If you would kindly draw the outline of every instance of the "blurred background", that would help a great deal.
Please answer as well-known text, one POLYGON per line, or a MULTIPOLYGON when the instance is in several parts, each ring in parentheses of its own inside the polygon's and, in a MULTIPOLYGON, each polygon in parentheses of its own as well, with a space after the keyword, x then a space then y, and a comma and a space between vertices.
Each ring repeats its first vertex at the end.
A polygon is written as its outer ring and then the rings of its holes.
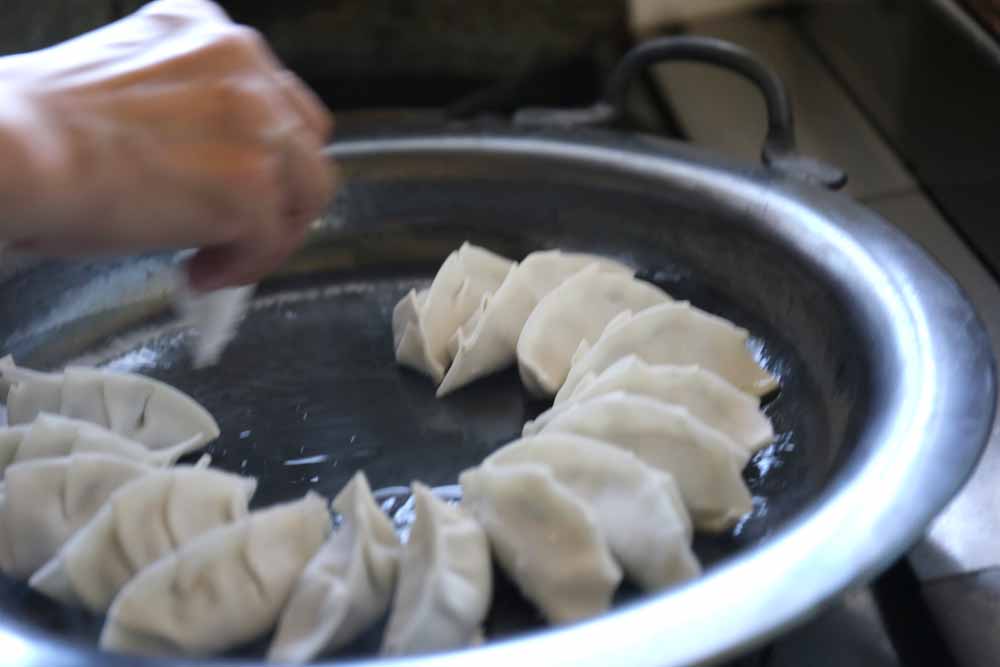
MULTIPOLYGON (((907 231, 953 273, 976 303, 1000 350, 1000 0, 838 0, 834 1, 694 0, 232 0, 221 3, 234 19, 260 29, 287 65, 305 79, 337 113, 340 134, 457 123, 502 123, 517 108, 586 106, 599 98, 609 73, 628 48, 645 38, 684 33, 717 36, 749 48, 779 73, 792 94, 801 150, 844 168, 850 176, 847 192, 907 231)), ((1000 514, 1000 436, 996 433, 975 477, 914 550, 871 586, 852 591, 815 620, 736 664, 770 667, 881 666, 994 667, 1000 663, 1000 542, 994 527, 1000 514)), ((692 142, 751 161, 757 160, 765 125, 763 104, 755 90, 736 76, 697 65, 674 64, 652 68, 632 90, 622 131, 649 133, 692 142)), ((121 17, 144 3, 135 0, 4 0, 0 34, 0 54, 39 49, 121 17)))

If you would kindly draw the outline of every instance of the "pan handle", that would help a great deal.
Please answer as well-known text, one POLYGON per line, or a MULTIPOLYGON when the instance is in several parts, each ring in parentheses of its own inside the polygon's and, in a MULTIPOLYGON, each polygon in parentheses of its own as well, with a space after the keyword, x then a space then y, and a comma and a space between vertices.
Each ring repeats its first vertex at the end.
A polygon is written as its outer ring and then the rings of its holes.
POLYGON ((762 151, 763 163, 778 172, 833 189, 840 189, 848 178, 843 170, 797 152, 791 103, 783 83, 779 77, 749 51, 732 43, 710 37, 680 36, 661 38, 644 42, 629 51, 611 74, 603 100, 586 109, 527 109, 517 112, 514 117, 515 124, 526 126, 550 126, 575 127, 608 124, 622 117, 629 87, 636 75, 650 65, 673 61, 690 61, 716 65, 741 75, 753 83, 764 96, 768 120, 767 132, 762 151))

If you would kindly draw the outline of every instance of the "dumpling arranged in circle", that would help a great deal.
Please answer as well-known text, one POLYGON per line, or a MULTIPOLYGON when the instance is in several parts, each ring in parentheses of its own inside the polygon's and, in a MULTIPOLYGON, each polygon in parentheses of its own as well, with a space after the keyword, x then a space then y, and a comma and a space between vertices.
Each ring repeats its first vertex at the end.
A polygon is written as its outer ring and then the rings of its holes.
POLYGON ((86 453, 59 457, 30 460, 7 467, 0 485, 0 570, 16 579, 26 579, 42 566, 83 526, 93 517, 116 490, 129 482, 152 472, 154 468, 136 461, 100 453, 86 453))
POLYGON ((100 453, 159 467, 173 465, 180 457, 204 448, 204 438, 199 434, 172 446, 153 450, 140 443, 89 422, 48 414, 40 414, 29 424, 0 428, 0 474, 10 465, 31 460, 59 457, 82 453, 100 453))
POLYGON ((121 589, 144 568, 214 528, 237 521, 246 515, 249 501, 256 488, 256 479, 210 469, 188 466, 177 466, 138 478, 117 489, 102 507, 29 581, 31 587, 66 604, 84 607, 95 613, 105 612, 121 589))
POLYGON ((556 405, 568 399, 582 380, 588 375, 601 373, 620 359, 633 355, 649 364, 676 365, 696 365, 715 373, 742 391, 761 397, 778 387, 778 380, 759 365, 747 345, 749 332, 724 319, 696 308, 685 302, 661 304, 633 315, 608 328, 591 348, 575 360, 554 401, 556 405))
POLYGON ((390 604, 398 577, 400 545, 392 524, 373 499, 365 473, 359 471, 334 499, 333 508, 341 517, 340 526, 310 560, 297 582, 283 611, 269 649, 268 659, 272 661, 304 663, 327 651, 339 649, 356 638, 384 615, 390 604))
POLYGON ((482 465, 486 467, 538 463, 548 467, 558 483, 562 484, 592 509, 599 528, 611 551, 628 577, 647 590, 659 590, 699 575, 700 566, 691 549, 692 525, 676 482, 671 475, 646 464, 630 452, 601 441, 555 431, 521 439, 503 447, 486 458, 482 465))
POLYGON ((302 499, 250 513, 238 521, 218 526, 146 567, 127 583, 111 604, 100 638, 100 648, 137 655, 213 655, 262 635, 274 626, 304 568, 330 534, 331 524, 326 501, 311 491, 302 499))
POLYGON ((775 435, 770 420, 760 411, 760 400, 757 396, 743 392, 713 372, 697 366, 650 365, 634 355, 629 355, 613 364, 599 374, 589 373, 582 379, 570 396, 524 426, 523 435, 531 435, 542 430, 545 425, 574 405, 594 397, 620 391, 647 397, 686 408, 693 416, 723 433, 742 446, 751 454, 770 443, 775 435))
POLYGON ((626 275, 601 271, 599 266, 592 266, 572 276, 546 295, 532 312, 522 329, 517 344, 517 357, 521 379, 530 394, 540 397, 550 397, 556 394, 566 379, 575 353, 582 344, 585 348, 599 338, 609 323, 624 312, 639 312, 651 307, 670 302, 670 297, 664 291, 653 285, 626 275))
POLYGON ((481 625, 488 611, 492 596, 492 573, 489 546, 485 532, 478 522, 460 506, 450 505, 435 497, 429 488, 415 482, 412 486, 416 517, 403 552, 399 579, 382 645, 382 653, 386 655, 406 655, 458 649, 482 640, 481 625))
POLYGON ((698 420, 685 408, 668 404, 646 397, 616 391, 580 402, 555 417, 541 429, 541 434, 570 433, 603 441, 631 452, 648 465, 671 474, 676 482, 697 528, 715 532, 729 528, 752 509, 751 497, 740 473, 750 457, 747 451, 727 436, 698 420))
POLYGON ((623 575, 602 533, 595 511, 568 488, 557 481, 549 467, 539 463, 519 463, 508 465, 486 465, 464 471, 459 478, 463 493, 462 505, 473 514, 485 531, 499 565, 551 623, 566 623, 590 617, 607 610, 623 575))
POLYGON ((50 413, 89 422, 141 443, 152 449, 168 448, 196 437, 204 445, 219 436, 219 427, 210 413, 192 398, 172 386, 142 375, 82 367, 70 367, 60 373, 48 373, 19 368, 9 356, 0 360, 0 388, 8 387, 6 394, 7 420, 10 425, 30 423, 41 413, 50 413))
POLYGON ((514 266, 514 262, 483 248, 466 243, 449 255, 439 269, 428 290, 411 290, 395 307, 392 317, 393 340, 396 360, 399 364, 410 367, 429 376, 436 385, 440 383, 450 362, 448 347, 450 341, 460 327, 478 308, 484 295, 494 293, 514 266))
POLYGON ((479 378, 508 367, 516 361, 518 339, 527 320, 542 299, 573 275, 593 265, 597 272, 631 277, 633 270, 616 261, 585 253, 568 253, 555 250, 531 253, 511 270, 494 294, 485 294, 479 306, 450 340, 451 365, 437 391, 439 398, 479 378))

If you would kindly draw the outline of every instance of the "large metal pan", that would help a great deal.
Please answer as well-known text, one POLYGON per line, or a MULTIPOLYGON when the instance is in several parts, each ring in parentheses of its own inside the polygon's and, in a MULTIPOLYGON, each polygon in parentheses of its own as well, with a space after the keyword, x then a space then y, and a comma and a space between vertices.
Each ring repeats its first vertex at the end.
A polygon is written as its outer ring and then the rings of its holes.
MULTIPOLYGON (((185 333, 170 318, 168 257, 150 256, 105 261, 8 263, 0 276, 0 341, 22 364, 54 368, 78 360, 149 373, 192 393, 217 415, 224 434, 210 449, 217 466, 259 477, 258 506, 296 497, 311 488, 332 496, 358 467, 388 496, 415 478, 437 486, 454 484, 458 473, 518 434, 522 423, 545 407, 527 400, 511 370, 438 401, 427 380, 393 364, 390 310, 407 289, 427 283, 446 254, 466 238, 516 258, 541 247, 584 250, 622 258, 672 294, 749 327, 783 389, 766 407, 780 435, 775 445, 754 458, 745 474, 755 496, 755 511, 730 535, 697 543, 708 569, 702 578, 658 596, 625 595, 615 611, 586 623, 544 631, 534 612, 502 581, 486 630, 492 641, 469 651, 402 660, 407 665, 680 665, 719 660, 747 650, 807 617, 846 587, 874 576, 907 549, 971 473, 992 422, 995 399, 994 365, 984 328, 955 282, 915 244, 865 208, 816 184, 842 182, 836 171, 796 156, 787 104, 778 81, 740 50, 716 42, 683 40, 657 44, 632 56, 612 89, 611 103, 633 69, 654 56, 708 59, 734 68, 763 85, 771 114, 766 167, 734 163, 682 144, 603 131, 513 128, 345 139, 332 149, 348 182, 303 251, 261 288, 248 319, 218 367, 195 371, 185 356, 185 333)), ((0 657, 25 665, 136 664, 136 660, 102 655, 92 647, 100 621, 58 607, 5 579, 0 582, 0 657)), ((614 104, 602 104, 586 112, 522 114, 521 119, 573 125, 614 116, 614 104)), ((370 656, 375 634, 347 652, 370 656)), ((235 653, 246 662, 261 654, 259 645, 235 653)))

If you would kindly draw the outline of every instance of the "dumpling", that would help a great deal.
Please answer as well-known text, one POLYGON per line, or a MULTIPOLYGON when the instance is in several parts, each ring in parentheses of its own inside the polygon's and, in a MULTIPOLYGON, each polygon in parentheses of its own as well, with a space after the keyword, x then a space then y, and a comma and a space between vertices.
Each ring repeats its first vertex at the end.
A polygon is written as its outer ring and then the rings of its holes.
POLYGON ((482 466, 464 471, 459 477, 463 495, 462 505, 474 515, 486 532, 496 560, 528 599, 535 603, 550 623, 566 623, 596 615, 608 609, 614 592, 622 578, 621 569, 615 561, 601 532, 594 512, 571 491, 556 481, 550 469, 542 464, 532 463, 504 466, 482 466))
POLYGON ((174 297, 174 305, 186 325, 194 329, 195 333, 192 342, 193 365, 197 368, 213 365, 218 361, 227 344, 234 338, 239 325, 247 310, 256 285, 249 285, 227 288, 205 292, 197 292, 188 285, 186 270, 181 268, 177 279, 178 287, 174 297))
MULTIPOLYGON (((624 310, 611 319, 596 340, 598 340, 608 332, 616 328, 622 324, 630 320, 634 314, 632 310, 624 310)), ((570 364, 571 366, 588 353, 591 346, 590 341, 583 339, 580 343, 573 355, 570 364)))
MULTIPOLYGON (((434 359, 420 323, 423 310, 428 298, 429 288, 417 290, 413 288, 395 305, 392 316, 392 326, 395 358, 398 364, 412 368, 429 376, 436 383, 440 381, 436 376, 443 377, 446 363, 434 359)), ((449 265, 446 261, 442 269, 449 265)))
POLYGON ((176 462, 180 457, 203 448, 205 444, 202 437, 197 436, 168 448, 151 450, 138 443, 91 423, 53 415, 41 414, 29 425, 0 428, 0 475, 11 464, 37 459, 61 457, 79 453, 101 453, 154 466, 168 466, 176 462))
POLYGON ((0 563, 5 574, 18 579, 25 579, 48 561, 75 532, 92 518, 116 489, 139 477, 152 472, 153 468, 136 462, 102 454, 78 454, 72 456, 29 461, 9 466, 0 487, 0 563))
POLYGON ((21 425, 17 426, 12 426, 0 427, 0 477, 5 468, 13 461, 29 429, 29 425, 21 425))
POLYGON ((615 362, 629 355, 634 355, 649 364, 676 365, 697 365, 715 373, 742 391, 758 396, 764 395, 778 387, 778 380, 759 365, 747 347, 749 333, 726 320, 695 308, 686 302, 662 304, 635 314, 632 318, 606 331, 590 350, 575 362, 555 399, 556 405, 569 398, 580 381, 589 374, 600 374, 615 362))
POLYGON ((246 642, 268 631, 275 624, 304 568, 330 534, 331 524, 325 499, 311 492, 300 500, 253 512, 237 522, 214 529, 142 570, 123 588, 111 606, 99 641, 102 649, 142 655, 211 655, 246 642))
POLYGON ((236 521, 246 515, 248 502, 256 487, 256 480, 213 469, 182 466, 155 472, 126 484, 114 492, 99 512, 66 543, 55 556, 31 577, 29 585, 39 591, 66 604, 83 606, 95 613, 105 612, 120 589, 144 567, 212 529, 236 521))
POLYGON ((728 528, 752 509, 751 497, 740 473, 747 460, 746 451, 726 436, 693 417, 687 409, 645 397, 619 392, 614 392, 580 402, 548 422, 541 430, 542 434, 565 432, 597 439, 630 451, 647 464, 671 474, 678 485, 696 527, 710 531, 720 531, 728 528))
POLYGON ((388 609, 396 582, 400 551, 399 542, 391 522, 376 504, 364 473, 358 472, 333 501, 333 509, 341 515, 341 525, 308 563, 282 614, 268 653, 270 661, 305 663, 325 651, 338 649, 353 640, 385 614, 388 609))
POLYGON ((427 374, 437 384, 441 382, 450 361, 448 349, 449 340, 478 307, 484 295, 495 292, 514 266, 514 262, 480 247, 466 243, 449 255, 438 271, 429 289, 418 291, 412 290, 398 303, 393 312, 392 323, 396 360, 400 364, 427 374))
POLYGON ((548 397, 554 395, 566 379, 574 353, 582 343, 595 341, 613 319, 624 310, 636 312, 670 301, 669 295, 653 285, 626 275, 603 272, 597 267, 588 267, 569 278, 542 298, 525 323, 517 343, 516 351, 521 379, 528 391, 535 396, 548 397))
POLYGON ((597 440, 561 433, 547 433, 516 441, 496 451, 482 463, 486 467, 536 462, 548 466, 557 481, 572 491, 592 509, 603 536, 627 575, 647 590, 657 590, 699 575, 700 566, 691 549, 692 531, 691 521, 675 481, 671 476, 644 463, 627 451, 597 440))
POLYGON ((203 445, 219 437, 219 428, 213 417, 191 397, 166 384, 141 375, 80 367, 69 367, 62 373, 44 373, 17 367, 9 356, 0 360, 0 376, 9 387, 6 400, 8 424, 15 425, 31 422, 42 412, 61 415, 97 424, 154 449, 168 448, 198 435, 203 445))
POLYGON ((578 253, 565 253, 555 250, 531 253, 509 273, 494 295, 485 295, 479 307, 451 339, 449 346, 452 363, 437 391, 438 398, 476 380, 515 363, 517 342, 524 324, 541 299, 569 277, 595 262, 600 272, 632 277, 633 270, 620 263, 593 255, 578 253))
POLYGON ((531 435, 540 431, 545 424, 574 404, 593 397, 619 391, 645 396, 684 407, 696 418, 728 436, 752 454, 772 441, 774 433, 770 420, 759 410, 760 402, 757 397, 741 391, 711 371, 695 366, 649 365, 637 357, 630 355, 614 363, 599 375, 589 374, 579 383, 571 396, 524 426, 523 435, 531 435))
POLYGON ((399 580, 382 646, 382 653, 386 655, 416 654, 457 649, 482 640, 481 625, 488 611, 492 595, 492 573, 487 536, 475 520, 458 506, 448 504, 436 498, 428 488, 419 483, 413 483, 415 518, 403 555, 399 580))

